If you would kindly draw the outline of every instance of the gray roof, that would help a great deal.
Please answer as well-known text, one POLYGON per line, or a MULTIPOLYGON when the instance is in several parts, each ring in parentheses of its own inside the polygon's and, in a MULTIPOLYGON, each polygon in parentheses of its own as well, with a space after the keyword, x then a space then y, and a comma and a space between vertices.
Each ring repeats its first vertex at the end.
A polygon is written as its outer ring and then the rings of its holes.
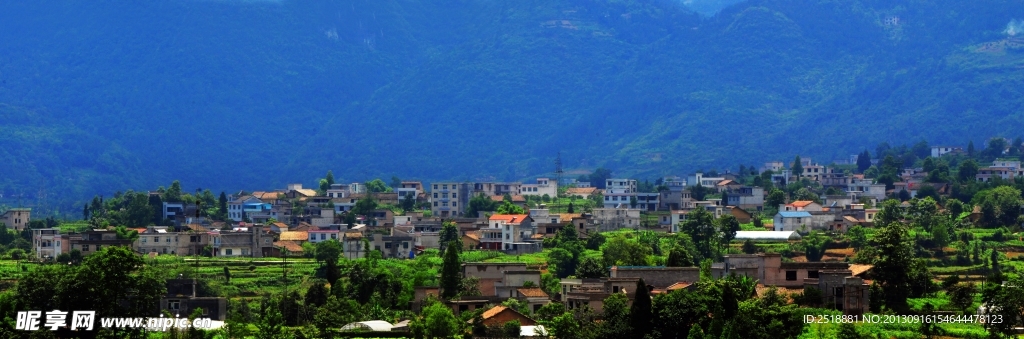
POLYGON ((389 322, 377 320, 369 321, 356 322, 348 324, 344 326, 340 329, 341 331, 362 330, 366 330, 370 331, 379 332, 391 331, 394 326, 389 322))

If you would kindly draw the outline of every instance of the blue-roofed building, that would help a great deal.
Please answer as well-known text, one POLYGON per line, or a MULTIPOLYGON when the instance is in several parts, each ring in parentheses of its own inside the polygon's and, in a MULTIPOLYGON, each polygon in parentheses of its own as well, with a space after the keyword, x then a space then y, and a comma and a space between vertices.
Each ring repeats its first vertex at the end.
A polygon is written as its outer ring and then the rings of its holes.
POLYGON ((774 218, 774 231, 798 231, 805 227, 809 230, 812 226, 812 216, 809 212, 803 211, 783 211, 777 213, 774 218))

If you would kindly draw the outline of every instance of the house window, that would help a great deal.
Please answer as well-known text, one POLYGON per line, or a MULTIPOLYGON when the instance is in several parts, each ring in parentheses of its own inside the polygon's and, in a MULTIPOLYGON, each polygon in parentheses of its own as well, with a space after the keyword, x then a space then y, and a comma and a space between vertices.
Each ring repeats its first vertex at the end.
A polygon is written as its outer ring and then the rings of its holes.
POLYGON ((89 251, 89 245, 82 245, 82 251, 85 252, 89 251))
POLYGON ((168 300, 168 308, 169 310, 173 310, 175 311, 180 310, 180 301, 178 300, 168 300))
POLYGON ((392 248, 391 247, 391 243, 390 242, 386 242, 385 244, 385 248, 388 249, 392 248))
POLYGON ((409 247, 409 243, 407 242, 403 242, 403 247, 404 249, 408 249, 409 247))
POLYGON ((232 255, 233 253, 233 249, 232 249, 228 248, 230 249, 225 249, 225 254, 228 255, 232 255))
POLYGON ((452 198, 457 198, 457 194, 455 193, 450 194, 452 195, 452 198))
POLYGON ((452 202, 452 206, 455 207, 457 204, 457 202, 452 202))
POLYGON ((170 243, 171 242, 171 238, 169 236, 166 240, 166 243, 170 243))
POLYGON ((793 270, 789 271, 786 271, 786 281, 796 281, 797 279, 797 271, 793 270))
POLYGON ((147 243, 147 238, 145 237, 144 236, 141 240, 142 243, 147 243))
POLYGON ((819 278, 819 271, 815 270, 811 270, 809 271, 808 272, 808 278, 817 279, 819 278))
POLYGON ((433 193, 433 198, 438 198, 438 193, 433 193))
POLYGON ((158 237, 154 237, 154 242, 157 243, 159 242, 159 237, 157 236, 158 237))
POLYGON ((436 207, 438 206, 438 202, 436 200, 434 203, 433 201, 433 206, 436 207))

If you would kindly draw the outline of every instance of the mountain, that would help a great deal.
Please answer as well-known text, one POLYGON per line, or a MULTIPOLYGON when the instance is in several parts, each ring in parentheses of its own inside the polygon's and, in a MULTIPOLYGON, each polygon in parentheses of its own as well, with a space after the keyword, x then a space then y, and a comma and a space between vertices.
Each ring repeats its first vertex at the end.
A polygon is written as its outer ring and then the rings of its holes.
POLYGON ((342 182, 396 175, 426 180, 521 179, 551 172, 558 151, 569 169, 610 167, 616 175, 646 177, 792 158, 797 153, 825 163, 883 142, 963 143, 995 135, 1013 136, 1024 124, 1021 91, 1024 85, 1024 44, 1011 27, 1024 11, 1023 2, 998 0, 960 1, 606 0, 365 0, 331 1, 212 0, 94 1, 6 1, 0 21, 0 204, 24 203, 74 215, 85 199, 123 189, 149 189, 179 179, 189 188, 224 190, 275 188, 296 180, 310 184, 330 168, 342 182))

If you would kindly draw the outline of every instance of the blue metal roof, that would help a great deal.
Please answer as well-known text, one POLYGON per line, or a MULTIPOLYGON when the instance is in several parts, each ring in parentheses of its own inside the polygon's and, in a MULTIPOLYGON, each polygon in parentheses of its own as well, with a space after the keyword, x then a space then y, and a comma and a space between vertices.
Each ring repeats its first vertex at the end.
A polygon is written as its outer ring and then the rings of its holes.
POLYGON ((790 218, 807 217, 811 217, 811 214, 805 211, 799 211, 795 212, 777 212, 784 218, 790 218))

